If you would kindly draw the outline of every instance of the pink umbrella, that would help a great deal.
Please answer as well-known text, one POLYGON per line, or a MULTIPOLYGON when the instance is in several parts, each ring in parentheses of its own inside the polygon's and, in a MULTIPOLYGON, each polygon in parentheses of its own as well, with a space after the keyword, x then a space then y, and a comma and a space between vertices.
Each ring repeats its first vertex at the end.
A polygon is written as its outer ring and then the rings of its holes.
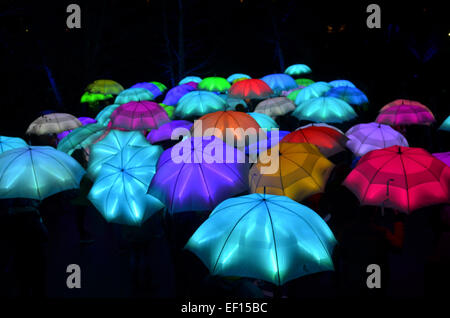
POLYGON ((390 125, 429 125, 435 121, 433 114, 427 109, 421 106, 415 105, 402 104, 393 106, 381 111, 375 122, 390 125))
POLYGON ((110 116, 111 120, 111 128, 121 128, 129 130, 144 130, 157 128, 163 124, 169 122, 170 120, 165 110, 158 103, 147 101, 131 101, 116 108, 110 116))
POLYGON ((433 153, 432 155, 438 159, 443 162, 448 166, 450 166, 450 152, 444 152, 440 153, 433 153))
POLYGON ((193 124, 193 123, 188 121, 182 120, 176 120, 164 124, 162 125, 157 129, 151 130, 147 136, 147 140, 148 140, 153 144, 162 141, 167 140, 171 140, 172 134, 173 131, 177 128, 184 128, 188 131, 190 130, 193 124))
POLYGON ((189 85, 193 87, 195 89, 197 89, 198 85, 198 83, 196 82, 191 82, 193 81, 185 83, 185 85, 189 85))
POLYGON ((381 108, 379 112, 383 112, 387 109, 393 106, 403 105, 407 105, 418 106, 423 108, 431 112, 431 110, 426 106, 416 101, 409 100, 403 99, 398 99, 394 101, 387 104, 381 108))

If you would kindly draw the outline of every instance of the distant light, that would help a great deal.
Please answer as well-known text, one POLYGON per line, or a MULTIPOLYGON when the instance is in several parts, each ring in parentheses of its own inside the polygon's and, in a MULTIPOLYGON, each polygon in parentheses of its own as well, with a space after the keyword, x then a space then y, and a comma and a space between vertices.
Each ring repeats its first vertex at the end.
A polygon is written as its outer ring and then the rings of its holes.
POLYGON ((26 27, 25 32, 29 32, 29 29, 27 28, 26 27))
POLYGON ((450 36, 450 31, 448 34, 449 38, 450 36))

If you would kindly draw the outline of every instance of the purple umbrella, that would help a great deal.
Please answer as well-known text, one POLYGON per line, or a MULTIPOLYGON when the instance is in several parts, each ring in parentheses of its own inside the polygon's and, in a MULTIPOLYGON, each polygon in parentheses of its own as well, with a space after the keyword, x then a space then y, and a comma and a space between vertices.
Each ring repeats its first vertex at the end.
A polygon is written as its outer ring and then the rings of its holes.
POLYGON ((146 82, 140 82, 142 83, 138 83, 132 86, 131 88, 142 88, 146 89, 152 93, 154 97, 155 98, 160 95, 162 94, 162 93, 159 88, 155 84, 146 82))
POLYGON ((267 140, 260 140, 257 142, 245 147, 245 151, 247 155, 252 155, 257 154, 271 148, 273 146, 274 146, 280 142, 284 137, 285 136, 291 132, 287 131, 278 131, 278 139, 273 136, 274 138, 273 142, 272 140, 272 135, 274 131, 275 130, 271 130, 266 132, 267 138, 267 140))
POLYGON ((166 95, 165 98, 162 103, 166 105, 173 106, 175 106, 181 97, 190 92, 195 90, 196 89, 192 86, 187 84, 183 84, 183 85, 176 86, 169 90, 166 95))
POLYGON ((193 123, 188 121, 182 120, 175 120, 162 125, 157 129, 151 130, 147 136, 147 140, 148 140, 153 144, 162 141, 167 140, 171 140, 172 132, 177 128, 184 128, 189 131, 193 124, 193 123))
MULTIPOLYGON (((82 124, 83 126, 89 124, 93 123, 97 123, 97 120, 94 119, 89 117, 79 117, 78 119, 82 124)), ((58 134, 57 133, 57 137, 59 141, 61 140, 71 132, 73 131, 71 130, 66 130, 68 131, 64 131, 58 134)))
POLYGON ((149 187, 148 194, 157 198, 166 205, 169 213, 175 213, 187 211, 211 211, 223 200, 242 193, 248 190, 248 178, 249 164, 245 163, 245 155, 240 151, 227 145, 221 139, 214 137, 190 137, 163 152, 158 162, 156 173, 149 187))
POLYGON ((149 101, 131 101, 116 108, 110 116, 111 120, 111 128, 120 128, 128 130, 144 130, 157 128, 163 124, 169 122, 170 120, 165 110, 157 103, 149 101))
POLYGON ((450 152, 444 152, 440 153, 433 153, 432 155, 438 159, 443 162, 448 166, 450 166, 450 152))

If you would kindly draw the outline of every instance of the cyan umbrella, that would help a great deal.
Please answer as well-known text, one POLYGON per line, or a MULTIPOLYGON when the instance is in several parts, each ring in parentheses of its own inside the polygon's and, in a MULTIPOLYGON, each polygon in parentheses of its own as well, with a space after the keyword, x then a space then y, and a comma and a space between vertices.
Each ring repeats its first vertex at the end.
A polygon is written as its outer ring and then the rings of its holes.
POLYGON ((329 82, 329 84, 334 87, 351 87, 356 88, 356 86, 351 82, 347 80, 336 80, 329 82))
POLYGON ((205 78, 199 83, 197 88, 200 90, 203 90, 217 92, 226 92, 231 86, 231 85, 225 78, 221 77, 209 77, 205 78))
POLYGON ((312 80, 307 78, 297 78, 299 79, 295 79, 296 83, 297 83, 297 85, 305 87, 315 83, 316 82, 312 80))
POLYGON ((135 131, 127 132, 128 131, 111 130, 103 139, 89 147, 90 151, 90 155, 87 172, 89 178, 92 180, 96 179, 102 167, 102 164, 127 147, 146 147, 150 146, 149 142, 145 138, 140 132, 135 131))
POLYGON ((240 73, 235 73, 231 75, 227 78, 227 80, 229 83, 233 83, 234 80, 239 79, 245 78, 247 79, 251 79, 251 77, 249 75, 240 73))
POLYGON ((175 115, 180 118, 200 117, 206 114, 218 111, 222 111, 226 109, 226 104, 224 100, 216 94, 211 92, 205 91, 193 91, 183 96, 178 102, 175 111, 175 115))
POLYGON ((245 153, 225 144, 220 138, 213 137, 194 137, 188 138, 168 149, 162 154, 158 162, 156 173, 150 185, 148 193, 154 196, 164 203, 170 213, 176 213, 188 211, 211 211, 223 200, 242 193, 248 190, 248 174, 249 166, 245 161, 245 153))
POLYGON ((143 88, 128 88, 120 93, 116 98, 114 102, 114 104, 124 104, 133 101, 139 101, 152 100, 154 99, 154 95, 147 89, 143 88))
POLYGON ((283 72, 289 75, 293 76, 311 73, 311 70, 307 65, 303 64, 295 64, 285 68, 287 69, 283 72))
POLYGON ((170 89, 167 93, 162 103, 166 105, 173 106, 175 106, 182 97, 188 93, 193 91, 196 89, 190 85, 186 84, 182 85, 176 86, 170 89))
POLYGON ((52 195, 66 190, 79 188, 80 181, 86 172, 76 160, 70 156, 49 146, 27 146, 6 151, 0 154, 0 199, 15 198, 25 198, 38 200, 42 200, 52 195))
POLYGON ((299 105, 303 102, 310 99, 324 96, 326 92, 330 90, 332 86, 325 82, 317 82, 315 83, 310 85, 302 89, 298 94, 295 100, 295 104, 298 106, 299 105))
POLYGON ((102 168, 97 178, 88 195, 88 198, 108 222, 137 226, 145 222, 151 215, 165 207, 159 200, 150 195, 146 194, 148 186, 155 173, 158 159, 162 152, 161 146, 149 146, 144 148, 134 147, 127 147, 102 164, 102 168))
POLYGON ((102 125, 106 127, 110 121, 110 116, 116 108, 120 106, 120 104, 114 104, 107 106, 100 111, 95 118, 96 121, 97 119, 97 123, 102 125))
POLYGON ((15 137, 0 136, 0 154, 4 152, 9 150, 28 146, 27 144, 23 139, 15 137))
POLYGON ((251 112, 247 114, 250 115, 258 124, 261 128, 266 128, 264 129, 270 130, 274 128, 279 128, 278 124, 269 116, 265 114, 255 112, 251 112))
POLYGON ((188 76, 179 81, 178 85, 181 85, 186 84, 190 82, 200 83, 202 80, 202 78, 197 76, 188 76))
POLYGON ((343 87, 334 87, 325 93, 325 96, 330 97, 335 97, 343 100, 352 105, 356 105, 359 106, 365 104, 369 102, 367 97, 362 91, 355 87, 345 86, 341 86, 343 87))
POLYGON ((319 97, 317 98, 313 98, 300 104, 292 114, 295 117, 300 120, 306 120, 314 122, 335 123, 341 123, 357 117, 357 115, 351 106, 344 101, 333 97, 319 97))
POLYGON ((158 86, 152 83, 144 82, 140 82, 142 83, 138 83, 132 86, 131 88, 143 88, 148 90, 153 96, 154 99, 162 94, 162 92, 158 86))
POLYGON ((285 91, 298 87, 298 85, 292 77, 286 74, 281 73, 279 74, 273 74, 267 75, 261 78, 262 82, 263 81, 271 88, 275 95, 280 95, 282 91, 285 91))
POLYGON ((87 148, 102 136, 105 132, 107 128, 100 124, 92 123, 94 124, 88 124, 84 126, 79 127, 73 130, 61 140, 58 144, 57 149, 61 151, 70 155, 77 149, 87 148))
POLYGON ((448 116, 446 120, 443 122, 439 128, 439 130, 450 131, 450 116, 448 116))
POLYGON ((198 256, 207 267, 212 275, 247 277, 261 279, 279 285, 302 276, 324 271, 333 271, 334 267, 332 259, 333 250, 337 242, 331 230, 322 218, 311 209, 284 196, 261 194, 256 193, 226 200, 216 207, 206 221, 199 227, 186 244, 186 248, 198 256))

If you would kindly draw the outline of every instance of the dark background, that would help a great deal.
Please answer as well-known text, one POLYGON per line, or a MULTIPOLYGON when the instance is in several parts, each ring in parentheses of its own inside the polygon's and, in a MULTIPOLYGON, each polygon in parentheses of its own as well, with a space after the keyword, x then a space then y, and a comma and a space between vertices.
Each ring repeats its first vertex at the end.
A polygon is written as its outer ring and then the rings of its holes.
POLYGON ((374 117, 380 107, 397 98, 415 99, 429 107, 435 113, 438 125, 449 115, 449 62, 450 25, 445 4, 383 2, 377 1, 381 8, 381 29, 369 29, 366 25, 368 0, 345 4, 341 1, 325 2, 320 1, 240 0, 215 1, 185 0, 154 1, 106 0, 93 1, 2 1, 0 5, 0 38, 2 85, 0 134, 21 137, 30 123, 39 115, 39 111, 50 109, 79 116, 86 115, 86 107, 79 102, 84 89, 91 81, 104 78, 116 80, 126 88, 138 82, 147 81, 160 81, 171 87, 184 77, 189 75, 226 77, 236 72, 246 73, 255 78, 282 71, 291 64, 302 63, 309 65, 314 72, 307 76, 316 81, 330 81, 336 79, 348 79, 365 92, 371 102, 370 109, 374 117), (68 29, 66 7, 74 2, 81 6, 81 29, 68 29))

